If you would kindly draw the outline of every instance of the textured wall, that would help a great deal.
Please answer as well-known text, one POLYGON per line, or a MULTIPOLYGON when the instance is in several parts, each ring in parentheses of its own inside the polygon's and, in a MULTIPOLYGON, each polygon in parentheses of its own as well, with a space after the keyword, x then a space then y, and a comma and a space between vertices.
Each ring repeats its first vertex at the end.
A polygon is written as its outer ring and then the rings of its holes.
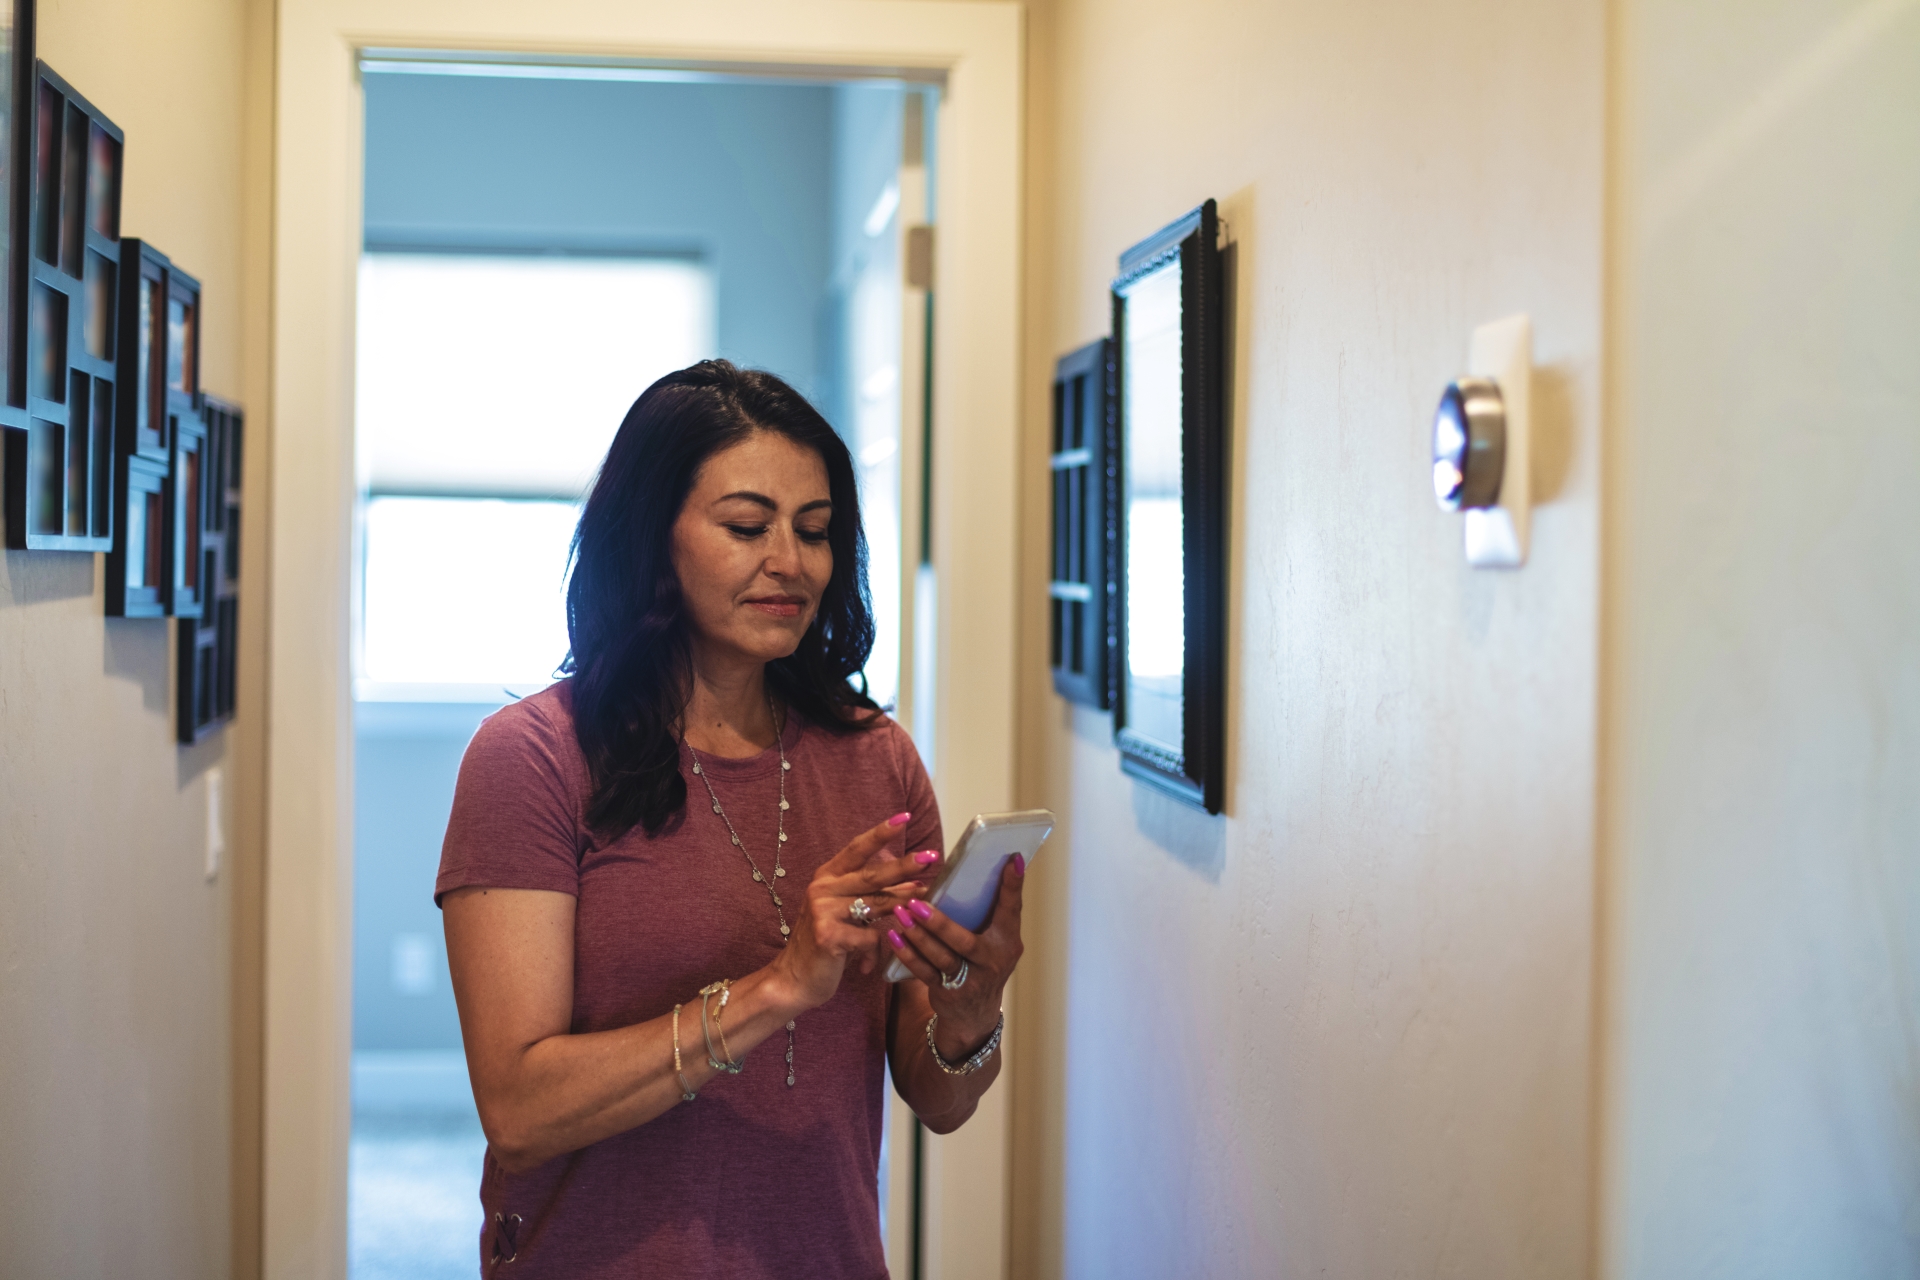
POLYGON ((1059 811, 1064 828, 1036 865, 1019 1024, 1015 1273, 1039 1276, 1571 1276, 1589 1266, 1600 340, 1602 320, 1604 5, 1513 6, 1482 0, 1372 4, 1059 0, 1031 10, 1024 583, 1023 798, 1059 811), (1209 819, 1122 776, 1105 715, 1067 708, 1048 690, 1044 646, 1046 388, 1053 357, 1107 330, 1109 283, 1119 251, 1211 195, 1231 227, 1231 646, 1228 814, 1209 819), (1537 340, 1538 509, 1532 562, 1518 574, 1467 570, 1457 520, 1436 510, 1426 474, 1426 424, 1441 386, 1461 368, 1473 325, 1529 311, 1537 340))
MULTIPOLYGON (((244 969, 251 915, 244 876, 256 857, 257 805, 239 796, 256 774, 245 754, 251 723, 190 749, 173 743, 172 624, 103 617, 104 566, 94 554, 7 552, 0 559, 0 1028, 0 1274, 25 1277, 215 1277, 229 1274, 236 1097, 252 1087, 233 1029, 251 979, 244 969), (215 882, 205 880, 206 770, 219 764, 226 768, 228 868, 215 882)), ((179 0, 162 7, 125 0, 51 0, 40 5, 40 55, 126 130, 123 230, 152 240, 201 279, 205 292, 203 383, 237 399, 248 394, 243 314, 243 50, 248 6, 236 0, 179 0)), ((242 717, 258 715, 256 673, 247 671, 242 717)), ((248 578, 254 609, 261 608, 257 573, 248 578)))
POLYGON ((1617 51, 1616 293, 1608 464, 1604 812, 1609 883, 1608 1257, 1617 1276, 1864 1277, 1920 1274, 1920 497, 1920 5, 1908 0, 1754 5, 1623 3, 1617 51))

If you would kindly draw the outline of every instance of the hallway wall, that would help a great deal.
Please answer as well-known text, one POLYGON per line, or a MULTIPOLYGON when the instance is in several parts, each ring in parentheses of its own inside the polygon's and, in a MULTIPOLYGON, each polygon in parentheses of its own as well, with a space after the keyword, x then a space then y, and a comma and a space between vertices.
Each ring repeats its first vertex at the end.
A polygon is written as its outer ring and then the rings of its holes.
POLYGON ((1022 800, 1057 810, 1063 829, 1038 860, 1028 896, 1030 949, 1017 996, 1015 1275, 1571 1277, 1590 1265, 1598 481, 1605 5, 1512 6, 1485 0, 1374 4, 1052 0, 1030 10, 1023 658, 1022 800), (1047 388, 1053 358, 1108 330, 1108 287, 1120 251, 1211 195, 1230 227, 1231 630, 1228 809, 1219 819, 1176 805, 1121 775, 1107 715, 1069 708, 1050 692, 1045 650, 1047 388), (1427 427, 1438 392, 1463 366, 1472 327, 1523 310, 1536 326, 1539 508, 1531 563, 1515 574, 1467 569, 1458 518, 1436 510, 1428 480, 1427 427))
POLYGON ((1608 876, 1607 1271, 1614 1276, 1883 1277, 1920 1271, 1920 496, 1920 4, 1907 0, 1771 5, 1629 1, 1618 6, 1606 536, 1603 819, 1608 876))
MULTIPOLYGON (((5 551, 0 564, 0 1102, 0 1274, 24 1277, 224 1277, 255 1236, 244 1227, 257 1173, 257 952, 259 628, 265 605, 258 541, 266 520, 248 519, 239 723, 194 748, 174 744, 172 621, 106 619, 103 559, 91 554, 5 551), (207 775, 224 769, 226 857, 218 879, 206 879, 207 775)), ((203 385, 249 405, 249 515, 263 514, 266 429, 250 326, 248 198, 261 171, 249 167, 247 49, 262 29, 248 0, 42 0, 38 54, 125 130, 123 231, 150 239, 203 282, 203 385)))

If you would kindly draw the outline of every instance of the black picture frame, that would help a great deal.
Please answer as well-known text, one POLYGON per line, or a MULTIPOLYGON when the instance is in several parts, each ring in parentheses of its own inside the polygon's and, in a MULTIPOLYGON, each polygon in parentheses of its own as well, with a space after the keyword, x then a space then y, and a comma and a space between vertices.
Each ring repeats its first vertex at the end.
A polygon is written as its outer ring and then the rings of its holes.
POLYGON ((157 515, 148 509, 154 502, 167 502, 165 487, 157 494, 148 482, 156 469, 163 480, 171 474, 175 449, 174 423, 190 406, 190 397, 176 396, 167 385, 166 318, 174 268, 169 258, 149 242, 128 237, 121 242, 118 357, 118 396, 115 449, 115 485, 120 498, 115 518, 118 533, 106 559, 105 611, 109 616, 154 617, 171 614, 182 567, 171 554, 173 523, 164 510, 157 515))
POLYGON ((26 429, 24 370, 25 309, 28 244, 29 184, 20 178, 23 157, 29 156, 31 106, 34 84, 36 12, 33 0, 0 0, 0 288, 5 291, 0 303, 0 429, 26 429))
POLYGON ((7 430, 6 541, 11 548, 32 550, 109 551, 114 540, 114 451, 120 207, 124 132, 42 62, 35 64, 25 289, 25 423, 7 430))
POLYGON ((1218 814, 1225 801, 1226 570, 1223 280, 1216 204, 1210 201, 1123 252, 1112 289, 1114 382, 1119 409, 1116 501, 1118 556, 1114 699, 1115 737, 1125 771, 1184 802, 1218 814))
POLYGON ((1049 658, 1055 692, 1071 701, 1104 711, 1112 706, 1111 676, 1117 602, 1113 593, 1118 529, 1111 515, 1116 480, 1112 344, 1103 337, 1058 359, 1052 392, 1052 435, 1049 461, 1052 502, 1049 601, 1049 658))
POLYGON ((244 414, 238 406, 205 394, 198 415, 180 425, 180 437, 198 439, 203 469, 197 499, 186 513, 197 531, 197 612, 177 619, 176 736, 181 744, 195 743, 220 730, 234 715, 236 706, 239 591, 239 545, 242 498, 244 414))

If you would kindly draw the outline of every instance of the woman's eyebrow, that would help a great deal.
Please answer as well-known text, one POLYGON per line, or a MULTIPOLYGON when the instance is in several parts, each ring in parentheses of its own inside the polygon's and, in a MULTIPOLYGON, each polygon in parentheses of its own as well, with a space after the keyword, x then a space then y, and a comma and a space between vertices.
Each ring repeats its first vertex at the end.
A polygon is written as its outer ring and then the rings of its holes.
MULTIPOLYGON (((716 503, 732 500, 741 500, 748 501, 772 511, 778 511, 778 503, 768 496, 752 491, 736 491, 724 495, 717 499, 716 503)), ((833 505, 830 499, 822 498, 803 504, 795 514, 801 514, 821 508, 829 508, 833 505)))

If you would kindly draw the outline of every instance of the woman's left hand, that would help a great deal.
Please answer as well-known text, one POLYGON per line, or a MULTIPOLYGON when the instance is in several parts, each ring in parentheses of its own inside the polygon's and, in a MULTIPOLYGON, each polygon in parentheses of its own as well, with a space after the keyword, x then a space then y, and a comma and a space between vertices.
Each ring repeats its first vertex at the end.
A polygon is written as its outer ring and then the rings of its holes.
POLYGON ((1003 868, 999 890, 984 930, 973 933, 918 899, 894 910, 894 920, 886 938, 892 950, 927 988, 931 1008, 939 1018, 937 1033, 943 1058, 951 1047, 961 1058, 989 1038, 1000 1016, 1003 988, 1022 955, 1021 920, 1025 859, 1017 854, 1003 868), (945 984, 959 975, 964 964, 966 971, 957 988, 945 984))

